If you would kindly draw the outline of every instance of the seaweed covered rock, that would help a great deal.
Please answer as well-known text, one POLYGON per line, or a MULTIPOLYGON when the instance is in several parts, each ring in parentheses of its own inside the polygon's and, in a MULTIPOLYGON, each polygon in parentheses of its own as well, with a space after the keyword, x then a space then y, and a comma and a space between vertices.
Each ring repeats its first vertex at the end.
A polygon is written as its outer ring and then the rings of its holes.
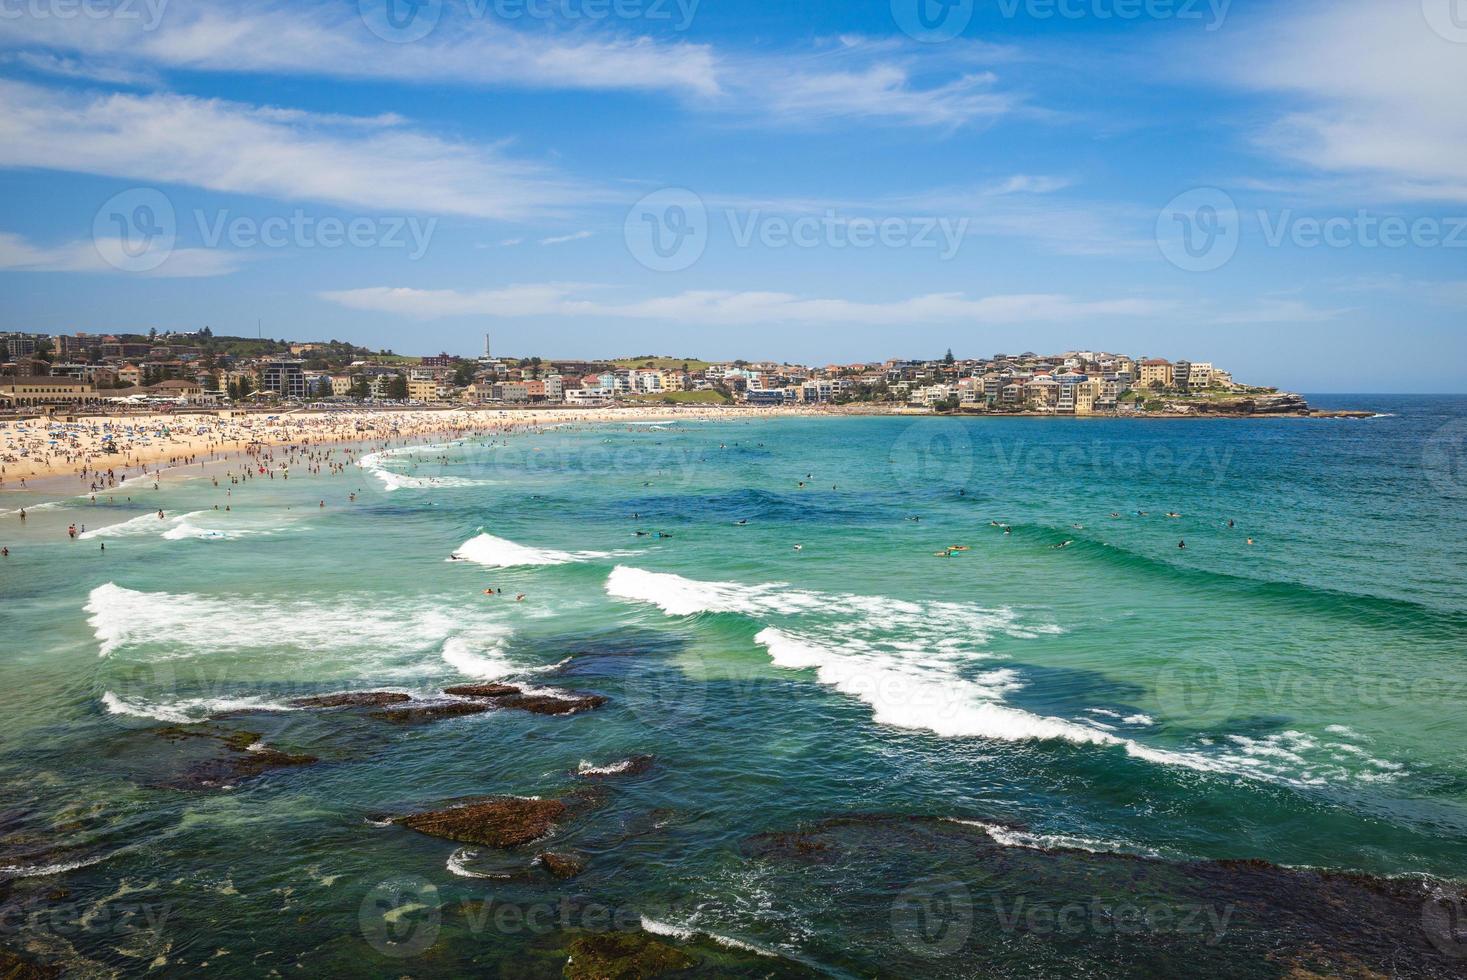
POLYGON ((494 797, 445 809, 425 812, 398 818, 395 822, 422 833, 452 840, 498 848, 511 848, 531 842, 545 836, 557 820, 567 812, 567 807, 561 801, 512 797, 494 797))
POLYGON ((444 693, 455 697, 476 698, 495 698, 522 693, 521 689, 513 685, 496 683, 476 683, 449 687, 444 689, 444 693))
POLYGON ((673 974, 691 968, 695 962, 691 956, 642 932, 608 932, 581 937, 572 944, 570 958, 563 973, 568 980, 639 980, 673 974))
POLYGON ((586 861, 584 857, 578 854, 566 852, 544 852, 537 856, 540 862, 550 874, 559 879, 567 879, 577 876, 585 869, 586 861))
POLYGON ((0 948, 0 980, 53 980, 61 975, 59 968, 41 965, 12 952, 0 948))
POLYGON ((391 722, 395 724, 421 724, 451 718, 483 713, 490 710, 490 706, 484 703, 469 701, 456 701, 452 702, 410 705, 406 707, 372 712, 371 717, 391 722))
POLYGON ((529 694, 520 694, 498 698, 495 703, 500 707, 527 711, 532 713, 546 715, 567 715, 598 708, 607 703, 609 699, 600 695, 573 695, 569 696, 529 694))
POLYGON ((298 698, 289 702, 290 706, 298 708, 338 708, 383 707, 394 704, 406 703, 412 700, 410 695, 397 692, 374 691, 372 692, 349 692, 298 698))

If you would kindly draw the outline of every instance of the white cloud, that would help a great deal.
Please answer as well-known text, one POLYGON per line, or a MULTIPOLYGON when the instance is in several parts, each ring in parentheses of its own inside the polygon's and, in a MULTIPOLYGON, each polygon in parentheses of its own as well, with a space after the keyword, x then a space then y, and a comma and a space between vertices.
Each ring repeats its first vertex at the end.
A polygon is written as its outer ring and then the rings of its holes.
POLYGON ((379 287, 323 292, 321 297, 345 307, 422 318, 453 316, 537 316, 621 318, 715 325, 743 325, 773 322, 836 326, 843 324, 896 325, 959 321, 987 324, 1082 321, 1097 317, 1149 317, 1175 311, 1174 303, 1141 298, 1082 300, 1054 294, 998 295, 973 299, 957 293, 931 294, 882 303, 833 298, 806 298, 782 292, 698 290, 628 302, 613 303, 585 297, 590 287, 548 282, 477 291, 437 290, 379 287))
MULTIPOLYGON (((107 238, 69 242, 51 247, 38 246, 15 234, 0 232, 0 271, 26 272, 99 273, 116 274, 129 264, 120 240, 107 238)), ((207 249, 176 249, 156 268, 145 272, 129 273, 157 278, 192 278, 225 275, 234 271, 241 265, 241 257, 233 253, 207 249)))
POLYGON ((150 17, 20 17, 0 19, 0 43, 46 47, 92 57, 126 58, 171 69, 392 79, 415 84, 430 81, 571 89, 614 89, 683 90, 710 96, 718 91, 711 52, 705 45, 661 44, 645 38, 594 41, 543 31, 515 31, 488 16, 470 16, 466 5, 445 5, 443 20, 427 37, 407 43, 389 43, 370 31, 355 2, 322 3, 304 0, 260 2, 169 0, 154 24, 150 17))
POLYGON ((543 246, 559 244, 586 239, 592 237, 593 233, 588 230, 582 230, 567 235, 547 237, 539 240, 539 244, 543 246))
POLYGON ((51 58, 52 67, 77 73, 132 65, 137 73, 159 70, 245 73, 393 81, 414 85, 497 86, 532 89, 654 92, 674 97, 699 110, 748 119, 752 124, 811 125, 833 120, 868 119, 903 125, 952 127, 995 119, 1020 107, 1023 98, 1002 88, 988 66, 1013 59, 1014 51, 992 45, 960 41, 938 46, 858 37, 819 42, 813 51, 729 52, 708 45, 630 36, 611 23, 584 24, 576 31, 543 19, 526 28, 508 27, 492 15, 475 16, 470 12, 486 4, 445 3, 442 22, 428 35, 410 43, 390 43, 375 35, 357 13, 356 2, 204 0, 170 0, 155 27, 147 17, 0 18, 0 46, 72 54, 81 60, 51 58))
POLYGON ((1279 96, 1285 105, 1257 135, 1260 146, 1285 158, 1303 164, 1332 179, 1352 178, 1356 193, 1376 200, 1467 201, 1467 114, 1461 109, 1467 86, 1467 47, 1448 41, 1430 28, 1418 1, 1394 3, 1377 0, 1310 0, 1292 8, 1271 10, 1233 38, 1232 47, 1219 51, 1214 38, 1199 55, 1209 64, 1219 64, 1233 85, 1279 96))
POLYGON ((71 94, 0 79, 0 167, 29 167, 104 175, 153 184, 184 184, 216 191, 322 202, 383 212, 451 214, 504 219, 543 215, 586 195, 536 165, 508 158, 496 148, 447 141, 402 127, 394 117, 354 118, 281 110, 167 94, 71 94))

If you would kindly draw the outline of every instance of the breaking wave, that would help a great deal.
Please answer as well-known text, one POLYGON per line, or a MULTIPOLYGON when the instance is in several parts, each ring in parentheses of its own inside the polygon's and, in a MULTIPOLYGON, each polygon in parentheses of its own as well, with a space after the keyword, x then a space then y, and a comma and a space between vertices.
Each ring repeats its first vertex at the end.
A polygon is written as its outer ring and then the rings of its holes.
POLYGON ((589 551, 569 552, 529 547, 485 533, 481 533, 464 543, 453 553, 457 558, 489 567, 503 568, 529 566, 547 566, 589 561, 609 557, 610 553, 589 551))
MULTIPOLYGON (((1257 740, 1237 736, 1184 749, 1158 748, 1115 733, 1117 727, 1091 718, 1068 719, 1035 714, 1007 702, 1007 696, 1027 686, 1017 670, 995 664, 986 643, 995 635, 1026 639, 1061 631, 1057 625, 1023 623, 1014 611, 947 602, 917 601, 812 592, 777 583, 753 585, 691 580, 678 575, 618 566, 605 583, 609 595, 653 605, 672 616, 735 612, 757 620, 763 628, 753 637, 779 669, 814 671, 818 682, 868 705, 877 724, 954 738, 972 737, 1011 741, 1061 741, 1076 745, 1120 749, 1134 759, 1200 771, 1312 785, 1351 780, 1366 782, 1392 780, 1402 771, 1398 765, 1370 758, 1353 746, 1292 731, 1257 740), (1353 771, 1339 762, 1343 754, 1356 756, 1366 769, 1353 771)), ((1112 716, 1123 725, 1146 727, 1154 724, 1150 716, 1091 709, 1091 714, 1112 716)))

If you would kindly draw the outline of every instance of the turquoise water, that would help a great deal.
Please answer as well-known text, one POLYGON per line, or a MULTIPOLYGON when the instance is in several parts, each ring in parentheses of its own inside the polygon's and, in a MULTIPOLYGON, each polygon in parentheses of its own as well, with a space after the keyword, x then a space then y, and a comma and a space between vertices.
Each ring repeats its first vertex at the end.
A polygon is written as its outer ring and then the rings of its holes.
POLYGON ((0 741, 0 947, 81 970, 254 976, 300 968, 385 976, 558 975, 580 931, 639 924, 694 952, 707 975, 1165 975, 1185 968, 1235 976, 1283 976, 1293 965, 1459 975, 1467 948, 1434 918, 1433 896, 1467 879, 1467 583, 1467 479, 1454 468, 1467 399, 1360 396, 1336 401, 1381 413, 1370 420, 792 419, 564 428, 384 453, 329 474, 276 450, 276 479, 231 468, 165 474, 160 488, 34 509, 57 495, 5 493, 0 741), (350 690, 405 692, 422 699, 475 679, 603 694, 606 707, 563 717, 502 710, 408 727, 356 711, 285 710, 292 698, 350 690), (484 794, 577 799, 548 841, 502 852, 418 834, 385 819, 484 794), (318 762, 200 781, 199 766, 236 757, 209 738, 163 738, 165 729, 241 732, 318 762), (540 850, 579 852, 587 870, 560 882, 533 863, 540 850), (596 775, 641 754, 654 757, 646 773, 596 775), (1117 903, 1139 911, 1141 927, 1117 932, 1117 903), (1359 872, 1384 885, 1282 868, 1359 872))

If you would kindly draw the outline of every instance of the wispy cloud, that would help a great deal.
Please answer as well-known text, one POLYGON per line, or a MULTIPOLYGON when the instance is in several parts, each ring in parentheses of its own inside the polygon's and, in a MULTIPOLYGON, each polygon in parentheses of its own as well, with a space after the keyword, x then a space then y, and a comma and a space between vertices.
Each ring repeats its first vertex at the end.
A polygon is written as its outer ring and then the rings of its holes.
POLYGON ((0 79, 0 167, 26 167, 105 175, 147 183, 191 185, 217 191, 329 203, 379 212, 399 211, 507 219, 541 216, 586 197, 587 192, 538 165, 508 158, 496 147, 447 141, 401 126, 394 117, 361 118, 323 115, 168 94, 73 94, 0 79))
POLYGON ((1462 111, 1463 92, 1467 92, 1467 58, 1462 47, 1433 31, 1419 4, 1382 3, 1378 0, 1307 0, 1294 6, 1271 11, 1231 37, 1231 47, 1220 54, 1211 38, 1204 63, 1220 65, 1230 83, 1277 97, 1278 105, 1267 124, 1254 134, 1258 145, 1283 158, 1308 167, 1328 181, 1348 180, 1355 199, 1467 202, 1467 114, 1462 111))
POLYGON ((536 316, 617 318, 735 326, 775 322, 836 327, 845 324, 908 326, 927 323, 961 322, 991 324, 1082 321, 1097 317, 1150 317, 1175 312, 1175 305, 1168 301, 1138 298, 1084 300, 1057 294, 1017 294, 970 298, 958 293, 928 294, 883 303, 834 298, 810 298, 782 292, 697 290, 627 302, 609 302, 588 297, 596 288, 559 283, 545 283, 476 291, 437 290, 379 287, 323 292, 321 297, 345 307, 422 318, 457 316, 536 316))
MULTIPOLYGON (((111 238, 67 242, 57 246, 39 246, 18 235, 0 232, 0 271, 24 272, 116 274, 129 263, 121 241, 111 238)), ((155 269, 133 274, 162 278, 195 278, 227 275, 241 266, 242 256, 226 251, 190 248, 173 250, 155 269)))
POLYGON ((559 236, 546 237, 539 240, 539 244, 543 246, 552 245, 587 239, 593 236, 593 232, 586 230, 581 230, 570 234, 559 236))
POLYGON ((718 91, 712 55, 707 46, 685 43, 663 44, 645 38, 588 40, 584 36, 512 30, 489 16, 473 16, 465 4, 444 4, 444 22, 424 38, 408 43, 391 43, 373 33, 358 12, 358 3, 325 3, 314 0, 247 2, 240 0, 170 0, 154 25, 146 17, 21 17, 0 19, 0 41, 11 47, 32 46, 184 70, 391 79, 414 84, 450 80, 462 84, 569 89, 687 91, 710 96, 718 91))
POLYGON ((160 71, 218 72, 394 81, 414 85, 492 86, 557 91, 634 91, 669 96, 691 109, 764 125, 805 126, 854 119, 943 128, 990 122, 1023 106, 1024 96, 1001 83, 991 66, 1014 59, 1012 50, 970 41, 935 46, 846 36, 802 49, 729 51, 686 41, 669 42, 627 33, 625 27, 604 23, 573 30, 542 20, 533 30, 513 28, 492 17, 471 13, 483 4, 444 3, 442 24, 412 43, 390 43, 375 35, 357 13, 357 4, 314 0, 247 2, 240 0, 171 0, 155 26, 146 18, 0 18, 0 45, 19 50, 58 73, 95 71, 124 72, 141 77, 160 71))

